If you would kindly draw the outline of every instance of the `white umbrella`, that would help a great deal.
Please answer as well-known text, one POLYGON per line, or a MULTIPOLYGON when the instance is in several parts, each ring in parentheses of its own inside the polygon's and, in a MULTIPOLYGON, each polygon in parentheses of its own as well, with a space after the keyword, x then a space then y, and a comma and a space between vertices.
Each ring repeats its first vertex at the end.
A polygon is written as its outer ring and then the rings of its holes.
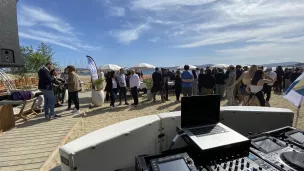
POLYGON ((130 68, 133 69, 141 69, 139 70, 144 69, 155 69, 156 67, 150 64, 145 63, 141 63, 136 65, 130 68))
MULTIPOLYGON (((197 68, 197 67, 193 65, 189 65, 189 69, 192 70, 197 68)), ((182 69, 183 71, 184 67, 185 66, 179 66, 178 69, 182 69)))
POLYGON ((120 69, 121 69, 121 67, 117 65, 111 64, 106 64, 99 68, 101 70, 107 71, 111 70, 116 71, 120 69))
POLYGON ((216 64, 211 67, 213 68, 228 68, 230 66, 226 64, 216 64))

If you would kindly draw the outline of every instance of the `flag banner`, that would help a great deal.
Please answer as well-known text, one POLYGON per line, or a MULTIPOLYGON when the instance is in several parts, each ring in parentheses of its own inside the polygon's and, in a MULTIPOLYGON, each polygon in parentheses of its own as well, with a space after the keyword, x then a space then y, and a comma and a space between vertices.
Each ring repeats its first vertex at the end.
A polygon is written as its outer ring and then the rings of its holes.
POLYGON ((97 67, 96 66, 95 62, 92 57, 88 56, 87 55, 88 61, 88 69, 90 70, 92 79, 94 81, 98 79, 97 67))
POLYGON ((290 101, 291 102, 296 106, 299 107, 301 104, 304 98, 304 73, 302 73, 290 86, 286 91, 285 93, 284 91, 283 97, 290 101))

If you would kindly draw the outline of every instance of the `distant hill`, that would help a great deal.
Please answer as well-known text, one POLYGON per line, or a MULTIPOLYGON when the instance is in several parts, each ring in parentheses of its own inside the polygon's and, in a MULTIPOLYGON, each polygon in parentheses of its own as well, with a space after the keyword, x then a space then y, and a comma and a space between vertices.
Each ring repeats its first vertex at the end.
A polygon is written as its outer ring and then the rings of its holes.
POLYGON ((295 66, 293 65, 297 64, 301 62, 290 61, 290 62, 275 63, 264 64, 261 66, 270 67, 285 66, 295 66))
POLYGON ((204 68, 213 66, 215 64, 204 64, 202 65, 194 65, 199 68, 204 68))

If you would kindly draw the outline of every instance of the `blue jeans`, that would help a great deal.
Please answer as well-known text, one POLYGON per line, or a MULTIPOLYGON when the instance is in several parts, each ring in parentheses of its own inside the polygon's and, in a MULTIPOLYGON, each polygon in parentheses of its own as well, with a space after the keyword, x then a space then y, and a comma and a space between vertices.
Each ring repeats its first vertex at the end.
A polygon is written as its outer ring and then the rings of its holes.
POLYGON ((44 108, 45 116, 54 116, 55 100, 54 94, 52 90, 39 90, 42 92, 44 99, 44 108))
POLYGON ((110 97, 111 101, 110 106, 114 106, 113 107, 115 106, 115 102, 117 93, 117 88, 113 89, 110 91, 110 97))

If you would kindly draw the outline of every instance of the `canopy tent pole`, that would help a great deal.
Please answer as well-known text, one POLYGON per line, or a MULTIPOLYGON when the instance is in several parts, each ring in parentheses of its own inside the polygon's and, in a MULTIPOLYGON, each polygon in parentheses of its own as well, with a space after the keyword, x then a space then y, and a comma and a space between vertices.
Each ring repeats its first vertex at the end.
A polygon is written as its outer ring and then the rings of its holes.
POLYGON ((298 120, 300 112, 301 105, 299 105, 297 111, 297 113, 295 123, 295 128, 297 128, 298 120))

